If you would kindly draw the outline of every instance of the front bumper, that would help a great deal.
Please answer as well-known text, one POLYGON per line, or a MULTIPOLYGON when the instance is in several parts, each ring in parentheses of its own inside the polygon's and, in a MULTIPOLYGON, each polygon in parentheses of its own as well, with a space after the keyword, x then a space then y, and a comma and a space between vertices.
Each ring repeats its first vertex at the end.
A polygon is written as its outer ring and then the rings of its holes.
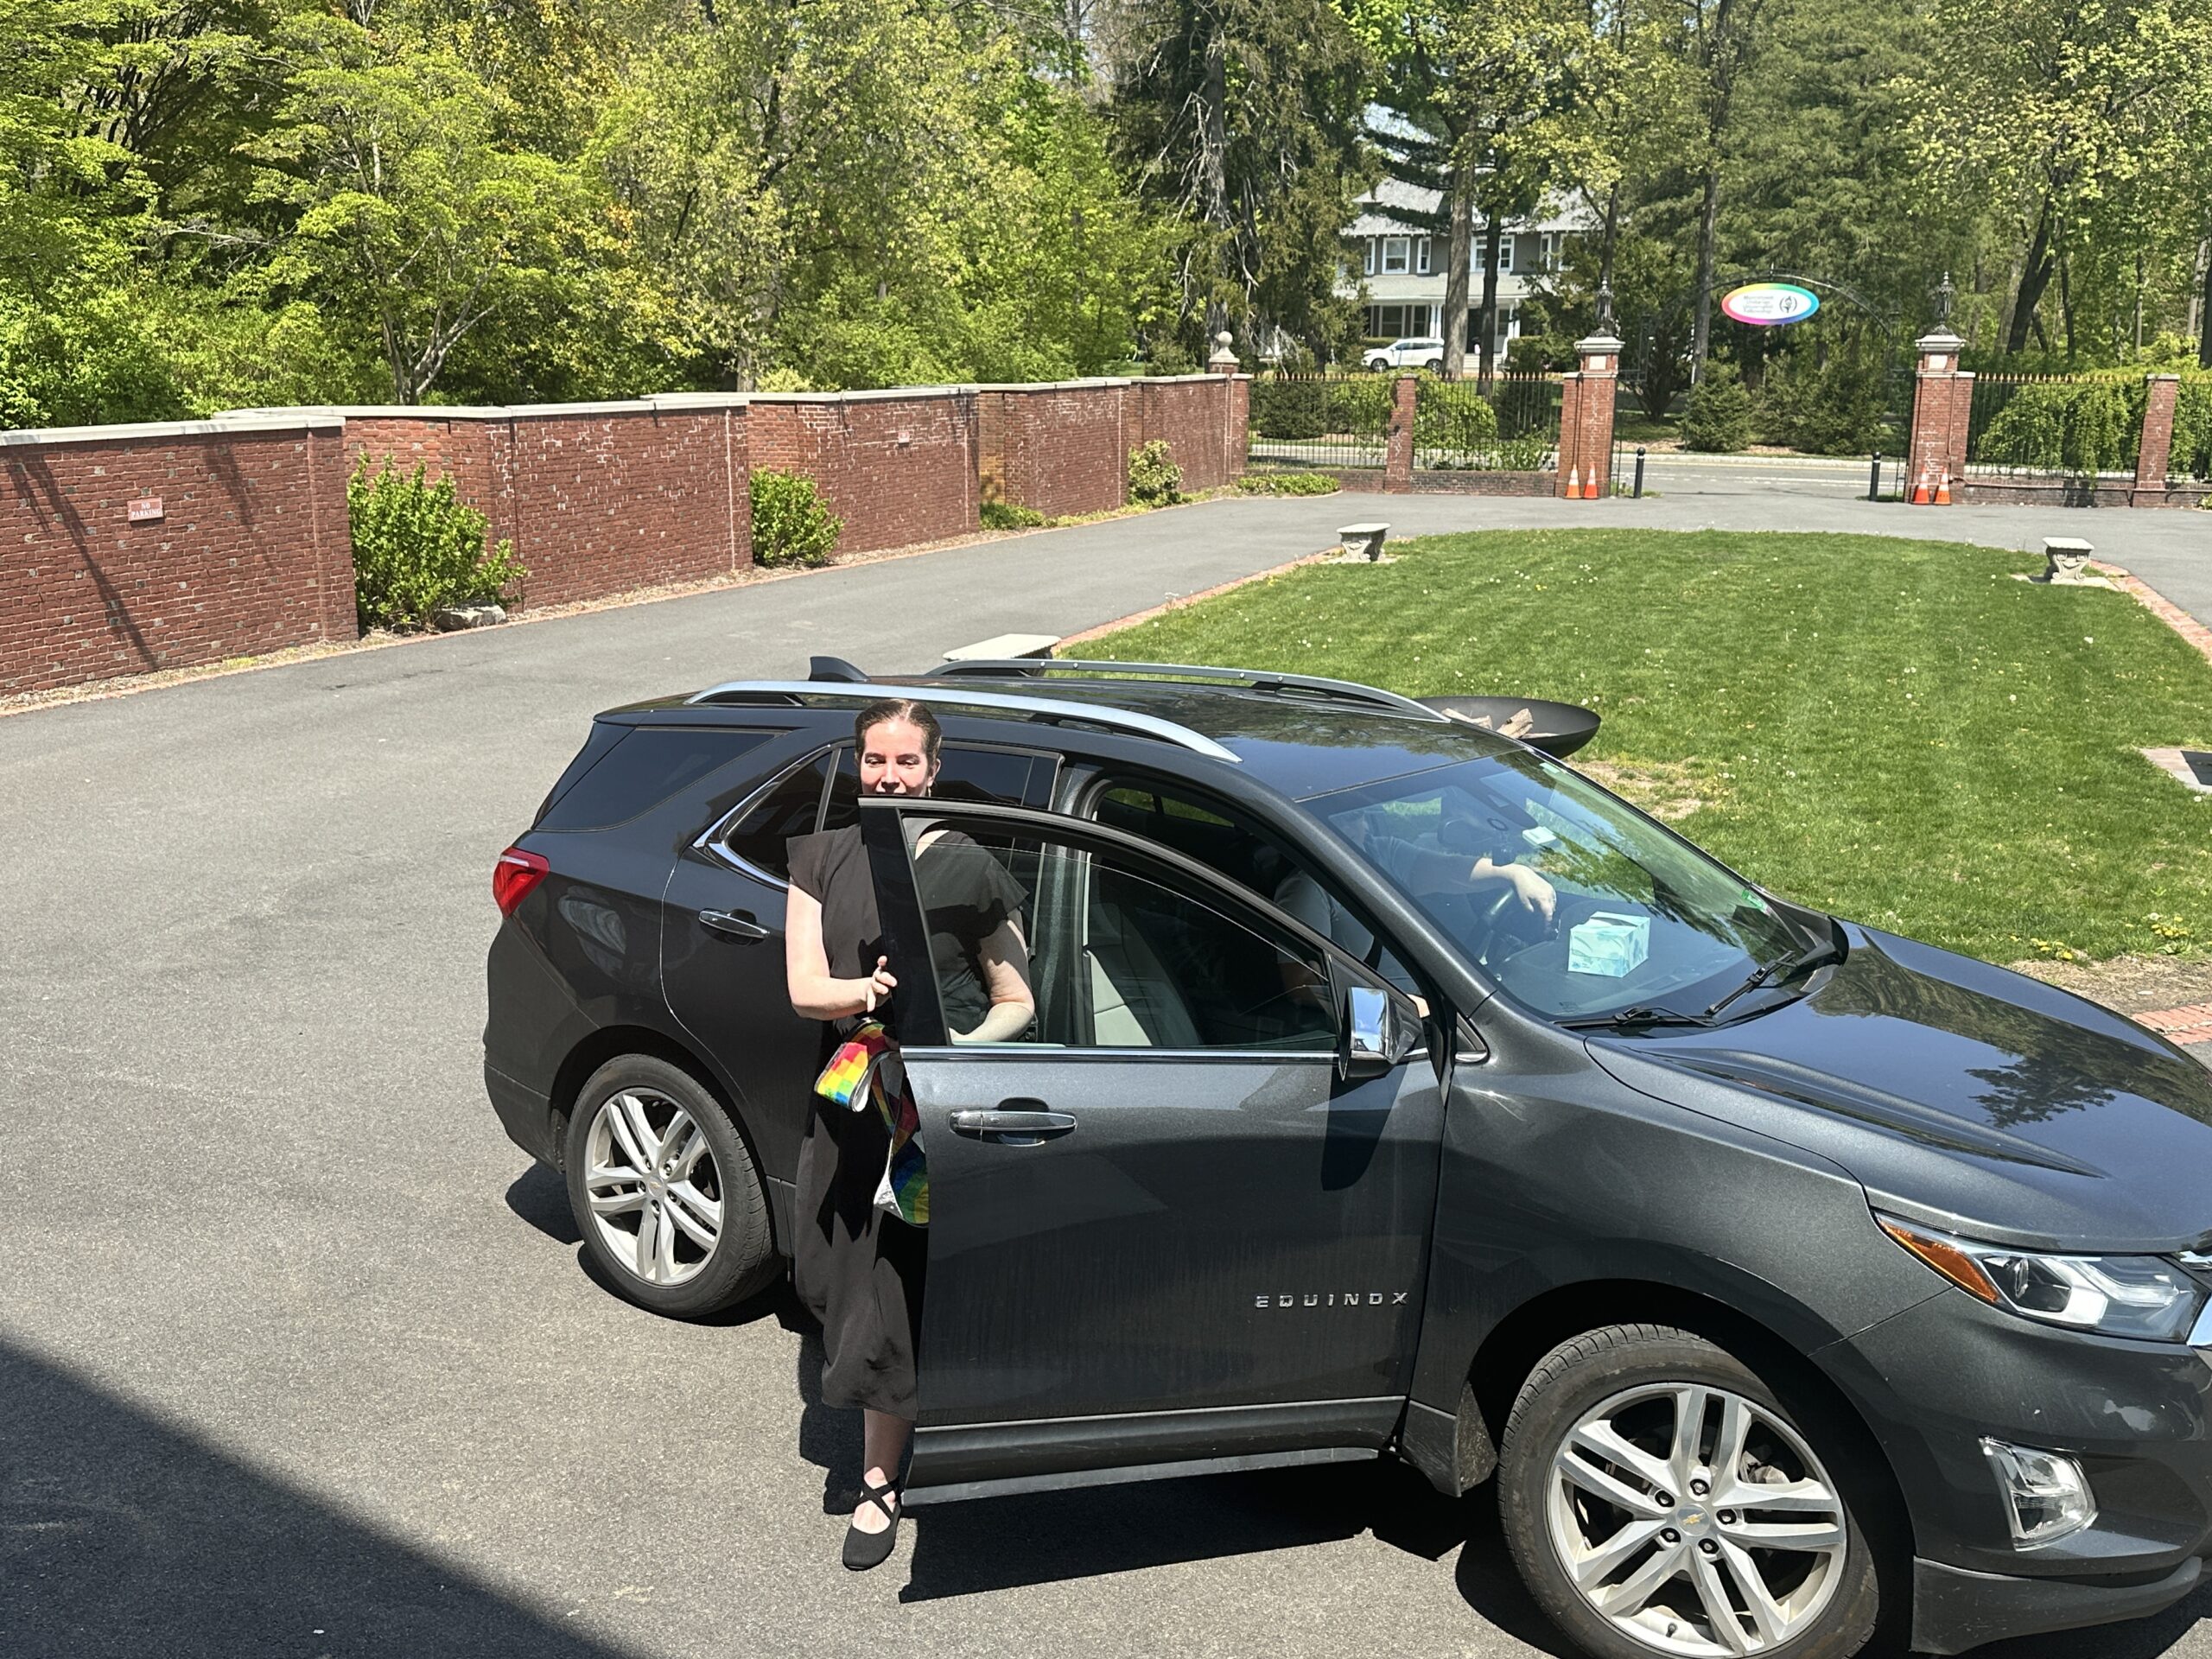
POLYGON ((2143 1583, 2125 1585, 2053 1579, 2026 1579, 1976 1573, 1916 1558, 1914 1562, 1912 1647, 1916 1653, 1948 1656, 2007 1638, 2147 1617, 2163 1611, 2189 1594, 2199 1584, 2202 1562, 2193 1556, 2167 1573, 2143 1583))
POLYGON ((2145 1616, 2189 1593, 2212 1546, 2212 1354, 2183 1346, 2083 1336, 2001 1313, 1951 1289, 1821 1351, 1828 1373, 1850 1395, 1886 1451, 1910 1515, 1916 1564, 1916 1643, 1931 1652, 1949 1653, 2005 1637, 2145 1616), (2028 1548, 2013 1544, 2005 1504, 1980 1445, 1984 1436, 2067 1455, 2083 1468, 2098 1504, 2094 1523, 2073 1535, 2028 1548))

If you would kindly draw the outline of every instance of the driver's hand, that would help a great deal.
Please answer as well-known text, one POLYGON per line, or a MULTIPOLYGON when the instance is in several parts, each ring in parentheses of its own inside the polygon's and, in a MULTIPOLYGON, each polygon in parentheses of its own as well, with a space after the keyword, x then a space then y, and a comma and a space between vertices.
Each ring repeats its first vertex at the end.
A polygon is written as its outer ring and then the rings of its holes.
POLYGON ((1541 917, 1548 925, 1553 920, 1556 902, 1555 890, 1547 880, 1532 869, 1516 863, 1497 867, 1497 871, 1514 890, 1524 909, 1541 917))

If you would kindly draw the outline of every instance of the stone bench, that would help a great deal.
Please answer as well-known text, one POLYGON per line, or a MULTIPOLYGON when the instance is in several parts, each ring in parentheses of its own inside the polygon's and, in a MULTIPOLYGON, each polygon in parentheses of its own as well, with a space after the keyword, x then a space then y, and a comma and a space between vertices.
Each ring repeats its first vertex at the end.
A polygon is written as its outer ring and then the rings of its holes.
POLYGON ((1370 562, 1378 562, 1382 559, 1384 543, 1389 526, 1388 523, 1369 523, 1341 527, 1337 531, 1345 557, 1363 556, 1370 562))
POLYGON ((943 659, 947 662, 1049 658, 1052 650, 1060 643, 1060 636, 1008 632, 946 652, 943 659))
POLYGON ((2042 544, 2047 563, 2045 579, 2051 583, 2075 584, 2084 582, 2094 551, 2093 544, 2086 540, 2075 537, 2045 537, 2042 544))

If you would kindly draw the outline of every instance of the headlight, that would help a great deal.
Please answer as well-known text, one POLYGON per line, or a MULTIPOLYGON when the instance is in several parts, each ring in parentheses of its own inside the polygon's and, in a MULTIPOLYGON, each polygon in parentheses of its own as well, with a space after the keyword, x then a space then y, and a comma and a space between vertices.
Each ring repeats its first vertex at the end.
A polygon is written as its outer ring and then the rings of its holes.
POLYGON ((2184 1341, 2205 1305, 2206 1291, 2177 1265, 2162 1257, 2126 1255, 2075 1256, 2038 1253, 1975 1243, 1878 1214, 1878 1223, 1895 1241, 1945 1278, 1986 1303, 2039 1322, 2113 1336, 2172 1342, 2184 1341))

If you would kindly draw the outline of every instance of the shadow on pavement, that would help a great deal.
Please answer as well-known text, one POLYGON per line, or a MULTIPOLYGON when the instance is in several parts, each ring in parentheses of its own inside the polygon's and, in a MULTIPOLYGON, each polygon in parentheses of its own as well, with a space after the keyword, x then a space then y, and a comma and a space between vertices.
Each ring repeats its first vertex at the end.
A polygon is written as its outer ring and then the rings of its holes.
POLYGON ((179 1659, 344 1655, 348 1659, 423 1659, 443 1654, 537 1659, 614 1659, 620 1650, 585 1639, 470 1579, 463 1571, 372 1530, 316 1498, 284 1486, 0 1338, 0 1654, 43 1659, 179 1659))
POLYGON ((533 1162, 512 1183, 504 1196, 511 1212, 558 1243, 572 1246, 582 1244, 582 1236, 575 1224, 563 1179, 560 1173, 543 1164, 533 1162))

